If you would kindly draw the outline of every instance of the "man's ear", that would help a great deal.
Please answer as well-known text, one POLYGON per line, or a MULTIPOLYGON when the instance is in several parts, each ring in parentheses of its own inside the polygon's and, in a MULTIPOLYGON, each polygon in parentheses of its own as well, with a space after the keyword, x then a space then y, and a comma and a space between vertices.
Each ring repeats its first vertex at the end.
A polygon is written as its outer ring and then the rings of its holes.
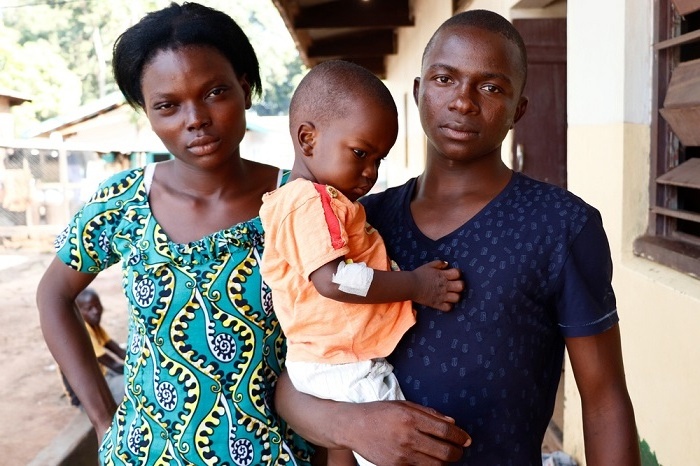
POLYGON ((313 147, 315 143, 316 129, 313 123, 307 121, 300 124, 297 131, 297 142, 302 152, 306 156, 313 156, 313 147))
POLYGON ((521 96, 519 101, 517 105, 513 121, 511 128, 512 129, 515 124, 520 120, 525 113, 528 103, 528 98, 524 96, 521 96))

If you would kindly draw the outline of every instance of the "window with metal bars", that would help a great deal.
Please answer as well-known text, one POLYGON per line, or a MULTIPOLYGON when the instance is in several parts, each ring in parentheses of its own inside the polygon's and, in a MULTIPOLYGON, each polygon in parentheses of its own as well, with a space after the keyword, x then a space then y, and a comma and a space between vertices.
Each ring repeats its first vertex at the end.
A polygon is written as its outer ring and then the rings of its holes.
POLYGON ((645 235, 637 239, 634 244, 635 254, 658 262, 700 279, 700 0, 654 0, 655 31, 654 44, 654 92, 651 152, 650 208, 649 226, 645 235))

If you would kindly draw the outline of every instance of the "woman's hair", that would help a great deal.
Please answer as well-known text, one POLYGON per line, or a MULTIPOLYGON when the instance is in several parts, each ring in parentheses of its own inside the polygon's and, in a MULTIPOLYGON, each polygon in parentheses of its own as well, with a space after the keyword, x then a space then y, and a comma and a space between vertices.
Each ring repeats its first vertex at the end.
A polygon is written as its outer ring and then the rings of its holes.
POLYGON ((172 2, 168 7, 149 13, 119 36, 114 44, 112 68, 116 83, 130 105, 135 108, 143 108, 145 104, 141 83, 144 68, 158 52, 192 46, 209 46, 215 48, 229 60, 237 76, 244 76, 251 87, 252 94, 259 96, 262 91, 262 87, 257 56, 245 33, 231 17, 220 11, 192 2, 186 2, 181 5, 172 2))

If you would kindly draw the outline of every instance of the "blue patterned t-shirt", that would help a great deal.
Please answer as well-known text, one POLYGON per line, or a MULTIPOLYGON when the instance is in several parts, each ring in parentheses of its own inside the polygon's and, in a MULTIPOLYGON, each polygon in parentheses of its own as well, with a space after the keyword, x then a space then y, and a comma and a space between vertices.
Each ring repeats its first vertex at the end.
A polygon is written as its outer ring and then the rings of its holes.
POLYGON ((506 188, 477 214, 455 231, 437 240, 432 240, 421 233, 412 218, 409 205, 417 183, 414 178, 404 185, 363 199, 369 221, 384 238, 389 255, 402 269, 411 270, 432 260, 441 259, 460 269, 466 284, 465 294, 451 312, 442 312, 417 305, 417 324, 410 329, 389 358, 406 398, 449 415, 473 437, 459 465, 507 466, 541 465, 541 443, 552 413, 563 361, 564 337, 588 336, 603 332, 617 323, 616 301, 611 285, 612 268, 609 248, 599 212, 569 192, 515 173, 506 188))
POLYGON ((263 230, 258 217, 205 237, 193 243, 180 244, 170 241, 154 217, 149 205, 143 167, 118 174, 105 181, 56 240, 58 257, 75 270, 95 274, 120 261, 123 272, 123 288, 128 301, 129 327, 125 370, 126 392, 100 448, 100 461, 107 465, 284 465, 309 464, 310 447, 291 431, 272 409, 271 399, 276 381, 284 362, 285 342, 271 305, 270 291, 260 279, 259 263, 263 248, 263 230))

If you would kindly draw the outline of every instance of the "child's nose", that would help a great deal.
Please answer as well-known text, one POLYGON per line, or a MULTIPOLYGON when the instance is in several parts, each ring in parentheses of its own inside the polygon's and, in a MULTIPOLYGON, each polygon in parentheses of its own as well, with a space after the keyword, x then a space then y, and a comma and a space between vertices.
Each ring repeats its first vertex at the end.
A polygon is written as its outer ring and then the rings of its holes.
POLYGON ((378 167, 373 163, 368 165, 364 168, 363 172, 363 176, 373 181, 377 179, 378 173, 378 167))

